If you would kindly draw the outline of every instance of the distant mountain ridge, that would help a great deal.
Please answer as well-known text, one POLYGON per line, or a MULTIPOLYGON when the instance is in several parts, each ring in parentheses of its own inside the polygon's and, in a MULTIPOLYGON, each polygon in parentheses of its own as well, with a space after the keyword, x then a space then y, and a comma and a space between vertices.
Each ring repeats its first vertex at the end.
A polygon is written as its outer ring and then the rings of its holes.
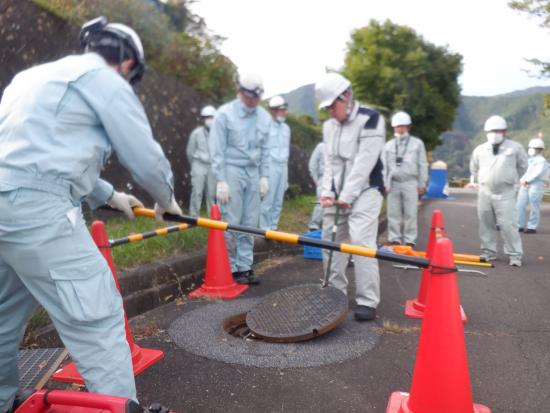
MULTIPOLYGON (((544 94, 550 94, 550 86, 539 86, 492 96, 462 96, 462 101, 457 110, 452 130, 442 134, 442 144, 435 148, 433 152, 433 159, 441 159, 448 163, 450 176, 464 177, 468 175, 469 157, 474 146, 484 140, 483 126, 486 119, 493 114, 498 114, 505 117, 509 126, 509 135, 514 139, 526 145, 530 139, 542 131, 546 145, 550 149, 550 115, 544 115, 544 94)), ((318 122, 318 113, 315 103, 314 84, 308 84, 283 95, 289 103, 289 111, 296 115, 307 115, 318 122)))
POLYGON ((282 95, 289 105, 289 111, 296 116, 304 115, 310 116, 316 123, 318 120, 318 115, 315 104, 315 97, 314 84, 307 84, 282 95))

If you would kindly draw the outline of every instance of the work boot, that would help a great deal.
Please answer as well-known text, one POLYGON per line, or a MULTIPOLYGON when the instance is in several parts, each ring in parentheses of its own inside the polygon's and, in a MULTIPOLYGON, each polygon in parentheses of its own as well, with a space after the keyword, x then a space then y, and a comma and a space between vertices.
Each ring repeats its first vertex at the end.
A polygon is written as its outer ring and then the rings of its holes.
POLYGON ((361 321, 370 321, 375 319, 376 317, 376 309, 368 306, 358 305, 355 311, 354 315, 356 320, 361 321))
POLYGON ((259 278, 254 275, 253 270, 247 270, 249 271, 244 271, 236 272, 232 273, 235 280, 238 284, 242 284, 255 285, 259 284, 260 282, 259 278))
POLYGON ((536 232, 536 230, 534 229, 529 229, 529 228, 525 230, 524 233, 527 234, 535 234, 536 232))
POLYGON ((483 262, 489 262, 494 261, 498 258, 496 257, 498 256, 490 254, 486 253, 484 253, 480 255, 480 261, 483 262))
POLYGON ((415 244, 413 243, 408 242, 408 243, 405 244, 405 245, 410 247, 413 248, 415 247, 415 244))
POLYGON ((511 256, 510 259, 509 264, 510 266, 521 267, 522 265, 522 263, 521 258, 520 258, 516 256, 511 256))
POLYGON ((401 242, 399 241, 392 241, 388 242, 388 245, 401 245, 401 242))
POLYGON ((522 227, 518 228, 518 232, 524 232, 524 228, 520 228, 522 227))

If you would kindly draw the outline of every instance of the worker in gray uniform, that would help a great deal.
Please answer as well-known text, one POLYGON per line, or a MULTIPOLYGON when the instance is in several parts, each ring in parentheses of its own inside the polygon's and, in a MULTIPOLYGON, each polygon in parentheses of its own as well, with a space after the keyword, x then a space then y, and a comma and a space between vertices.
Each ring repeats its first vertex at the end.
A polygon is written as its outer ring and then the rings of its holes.
POLYGON ((528 161, 526 152, 522 145, 506 137, 507 127, 506 121, 502 116, 494 115, 486 120, 484 127, 488 141, 475 148, 471 156, 470 165, 471 180, 469 186, 478 186, 478 203, 479 235, 481 240, 482 258, 489 262, 497 259, 497 224, 500 228, 500 231, 504 246, 504 252, 509 258, 509 265, 520 267, 522 263, 522 244, 518 229, 518 215, 516 205, 516 186, 527 169, 528 161))
POLYGON ((202 109, 200 115, 202 124, 194 129, 189 138, 186 151, 187 158, 191 168, 191 181, 192 187, 189 211, 192 216, 199 216, 203 198, 205 199, 208 215, 210 215, 210 210, 211 206, 215 201, 215 180, 211 168, 211 163, 209 145, 209 133, 216 111, 213 106, 208 105, 202 109))
MULTIPOLYGON (((322 188, 322 182, 324 167, 324 143, 320 142, 315 148, 310 157, 308 164, 309 173, 316 186, 317 203, 320 200, 322 188)), ((323 209, 319 202, 314 206, 309 227, 310 231, 320 230, 322 226, 323 209)))
POLYGON ((271 98, 268 104, 272 120, 268 137, 270 157, 269 176, 268 175, 269 186, 269 190, 262 200, 259 227, 268 230, 277 230, 280 217, 283 207, 285 193, 288 188, 288 163, 290 152, 291 129, 286 122, 287 111, 288 105, 282 96, 277 95, 271 98))
POLYGON ((385 187, 387 195, 388 244, 397 245, 403 244, 414 247, 417 239, 417 224, 418 198, 425 193, 428 176, 428 165, 423 140, 409 134, 412 123, 410 115, 403 111, 393 114, 391 124, 394 130, 394 138, 385 144, 383 155, 385 187))
POLYGON ((143 107, 130 85, 140 80, 144 71, 144 51, 139 37, 130 27, 98 18, 84 25, 79 39, 86 53, 35 66, 16 75, 5 90, 0 103, 0 230, 0 412, 5 413, 12 408, 19 383, 17 363, 19 346, 27 322, 39 304, 46 310, 90 392, 112 395, 137 400, 130 348, 126 339, 122 299, 106 262, 91 237, 81 211, 81 203, 86 202, 92 209, 107 203, 133 219, 132 207, 143 206, 134 196, 113 190, 113 185, 99 178, 102 168, 113 151, 117 153, 119 161, 156 202, 155 211, 159 220, 164 213, 182 214, 173 193, 173 173, 161 147, 153 138, 151 128, 143 107))
MULTIPOLYGON (((348 242, 368 248, 376 248, 378 221, 382 203, 383 181, 383 169, 381 157, 385 139, 385 119, 375 110, 360 104, 354 99, 350 81, 338 73, 328 73, 316 86, 316 94, 319 101, 319 108, 327 110, 331 118, 323 123, 323 136, 325 155, 324 171, 320 204, 324 208, 323 227, 323 239, 330 240, 332 229, 336 225, 336 242, 348 242)), ((355 260, 356 300, 355 319, 362 321, 373 320, 376 316, 376 309, 380 300, 380 282, 377 259, 357 256, 355 260)), ((346 293, 348 281, 345 274, 349 255, 336 252, 333 256, 329 276, 329 285, 337 288, 346 293)), ((326 272, 329 256, 327 252, 323 250, 323 262, 326 272)))
MULTIPOLYGON (((218 110, 214 120, 209 141, 213 172, 216 180, 216 198, 221 207, 222 218, 232 225, 258 226, 261 200, 269 192, 269 168, 270 164, 269 135, 271 116, 259 105, 263 91, 263 81, 257 73, 244 74, 239 78, 237 98, 221 106, 218 110)), ((225 237, 233 276, 238 283, 249 284, 256 284, 260 281, 254 274, 252 269, 254 240, 251 234, 225 232, 225 237)))
POLYGON ((519 232, 523 232, 526 234, 534 234, 540 221, 540 208, 544 195, 544 179, 547 177, 550 166, 544 157, 544 151, 545 145, 541 136, 530 140, 528 146, 528 168, 524 175, 520 178, 520 187, 517 198, 518 220, 519 232), (530 212, 528 218, 527 227, 526 224, 526 211, 528 204, 530 207, 530 212))

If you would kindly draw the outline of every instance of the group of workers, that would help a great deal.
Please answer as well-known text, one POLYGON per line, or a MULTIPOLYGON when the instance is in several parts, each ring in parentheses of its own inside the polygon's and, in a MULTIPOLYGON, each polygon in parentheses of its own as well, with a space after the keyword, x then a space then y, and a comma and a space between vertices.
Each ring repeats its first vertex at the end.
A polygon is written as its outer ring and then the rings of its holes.
MULTIPOLYGON (((155 199, 155 214, 160 221, 164 213, 183 214, 175 196, 172 171, 160 145, 154 139, 143 107, 131 86, 142 78, 145 66, 142 43, 133 28, 99 18, 84 24, 79 38, 84 53, 33 67, 16 75, 5 91, 0 102, 0 343, 0 413, 15 409, 18 384, 17 353, 26 324, 36 306, 44 306, 90 391, 137 400, 130 352, 124 329, 122 301, 108 267, 89 234, 80 206, 85 201, 92 209, 107 203, 133 219, 132 208, 144 206, 135 196, 114 190, 112 185, 100 178, 100 172, 113 150, 134 179, 155 199)), ((415 245, 417 236, 417 204, 426 187, 428 169, 423 141, 410 134, 411 118, 406 112, 396 112, 391 121, 395 137, 386 143, 385 119, 378 111, 355 101, 350 81, 337 73, 329 73, 315 86, 320 109, 328 111, 329 119, 323 123, 323 142, 316 147, 309 164, 319 200, 309 228, 322 230, 322 239, 330 239, 335 228, 335 241, 377 248, 378 220, 386 193, 390 243, 415 245)), ((187 148, 192 184, 190 214, 198 215, 204 197, 208 210, 215 201, 220 205, 223 219, 232 224, 276 229, 288 180, 290 129, 285 122, 287 104, 280 95, 270 99, 267 111, 259 105, 263 91, 262 79, 255 74, 240 77, 236 98, 216 109, 210 105, 201 110, 202 125, 192 132, 187 148)), ((527 157, 521 145, 505 138, 506 122, 500 117, 491 117, 485 125, 489 141, 475 149, 470 166, 479 183, 480 235, 487 260, 496 257, 496 227, 498 223, 512 265, 521 265, 521 243, 518 232, 514 185, 521 181, 517 207, 540 200, 541 178, 549 167, 543 157, 541 140, 531 140, 527 173, 527 157)), ((356 304, 355 317, 359 320, 374 320, 380 298, 380 282, 377 259, 355 257, 356 304)), ((253 271, 253 240, 251 235, 225 233, 232 272, 237 282, 258 283, 253 271)), ((329 274, 329 284, 347 293, 347 255, 335 252, 329 269, 327 255, 324 251, 323 267, 329 274)), ((521 213, 519 228, 532 233, 538 221, 537 208, 533 208, 526 228, 521 213)))

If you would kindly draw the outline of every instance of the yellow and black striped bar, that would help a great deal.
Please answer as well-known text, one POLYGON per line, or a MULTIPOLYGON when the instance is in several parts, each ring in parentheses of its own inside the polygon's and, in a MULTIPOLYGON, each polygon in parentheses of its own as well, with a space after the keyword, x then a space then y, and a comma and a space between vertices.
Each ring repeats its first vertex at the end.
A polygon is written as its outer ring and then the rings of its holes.
MULTIPOLYGON (((183 216, 168 214, 164 214, 163 217, 166 221, 181 222, 191 225, 213 229, 245 233, 265 238, 266 239, 286 243, 312 246, 344 253, 357 255, 416 266, 426 268, 430 265, 429 261, 425 258, 408 256, 344 243, 339 244, 335 242, 310 238, 290 233, 268 230, 252 227, 231 224, 221 221, 198 217, 183 216)), ((154 217, 154 211, 142 208, 133 208, 134 213, 139 216, 154 217)))
POLYGON ((190 228, 190 224, 179 224, 181 225, 172 226, 161 228, 151 231, 135 234, 129 235, 129 236, 113 240, 109 240, 109 246, 114 247, 134 242, 142 241, 142 240, 157 236, 161 236, 176 232, 182 231, 190 228))

